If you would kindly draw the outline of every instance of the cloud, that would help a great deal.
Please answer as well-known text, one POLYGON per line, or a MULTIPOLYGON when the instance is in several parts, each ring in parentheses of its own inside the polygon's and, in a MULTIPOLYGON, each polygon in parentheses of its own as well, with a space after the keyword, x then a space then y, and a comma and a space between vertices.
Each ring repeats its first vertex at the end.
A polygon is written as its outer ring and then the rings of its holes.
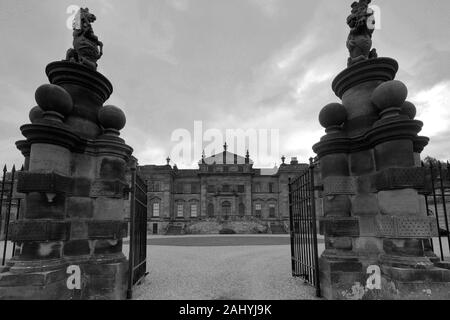
POLYGON ((170 4, 175 10, 183 12, 187 11, 189 8, 189 1, 187 0, 170 0, 169 2, 170 4))
POLYGON ((304 37, 300 42, 291 47, 284 50, 276 56, 276 66, 282 71, 288 70, 294 66, 298 65, 301 61, 306 55, 314 50, 317 44, 317 39, 316 34, 311 32, 304 37))
POLYGON ((450 100, 450 81, 442 82, 435 85, 429 89, 423 90, 411 97, 411 101, 417 106, 418 112, 417 118, 424 122, 424 126, 422 134, 432 137, 437 136, 448 130, 450 119, 450 110, 448 104, 450 100))
POLYGON ((318 69, 310 68, 297 82, 296 87, 295 97, 297 102, 302 102, 309 97, 310 91, 309 89, 314 86, 324 83, 332 79, 333 73, 325 71, 319 71, 318 69))
MULTIPOLYGON (((278 129, 280 132, 279 151, 287 156, 297 156, 305 161, 313 156, 312 145, 317 142, 323 134, 323 130, 320 126, 317 119, 318 113, 323 105, 336 100, 330 86, 332 77, 340 71, 340 65, 341 53, 321 50, 327 44, 320 40, 324 40, 320 30, 306 28, 310 31, 298 35, 292 40, 266 58, 260 65, 254 67, 251 81, 236 86, 234 105, 229 107, 226 114, 216 116, 219 120, 208 121, 210 126, 216 128, 251 128, 278 129)), ((280 163, 280 155, 274 155, 270 158, 262 158, 252 155, 256 166, 270 167, 275 162, 280 163)))
MULTIPOLYGON (((133 147, 141 164, 164 163, 171 150, 171 132, 177 128, 192 130, 194 120, 203 120, 205 129, 252 128, 280 129, 280 154, 260 162, 278 162, 281 155, 298 157, 305 162, 312 154, 311 148, 324 132, 316 119, 323 105, 338 100, 330 89, 332 77, 345 68, 347 55, 345 44, 348 31, 345 20, 350 8, 336 1, 232 0, 129 0, 83 0, 99 18, 93 29, 105 44, 105 55, 99 63, 99 70, 112 81, 115 91, 110 102, 124 108, 129 122, 121 136, 133 147)), ((400 78, 404 77, 419 111, 419 117, 425 120, 424 132, 433 138, 426 151, 433 155, 448 156, 449 118, 444 106, 449 100, 448 70, 450 53, 446 33, 448 22, 441 4, 434 6, 415 0, 400 0, 383 5, 383 29, 377 31, 374 42, 380 53, 391 55, 400 62, 400 78), (427 7, 426 20, 412 14, 427 7)), ((34 105, 33 91, 47 80, 43 71, 46 63, 61 59, 71 42, 70 32, 64 27, 66 3, 53 1, 35 2, 3 0, 0 12, 0 29, 7 31, 1 41, 5 48, 0 65, 0 82, 1 110, 5 116, 0 147, 4 159, 11 161, 18 152, 14 146, 19 126, 27 121, 28 110, 34 105)))
POLYGON ((426 155, 434 157, 442 160, 446 160, 450 159, 450 132, 449 128, 450 118, 450 109, 447 107, 450 100, 450 82, 449 80, 441 82, 428 89, 423 89, 409 99, 416 105, 418 111, 417 118, 425 123, 421 135, 430 137, 430 142, 423 153, 423 157, 426 155))
MULTIPOLYGON (((168 8, 172 2, 168 3, 158 1, 134 0, 134 7, 127 2, 117 1, 113 4, 109 4, 103 9, 108 11, 102 21, 97 23, 96 28, 97 33, 105 39, 107 34, 109 38, 114 40, 109 45, 114 47, 115 50, 123 50, 123 54, 128 58, 134 58, 143 56, 155 58, 170 64, 175 65, 177 61, 172 52, 176 36, 176 31, 168 8)), ((126 63, 132 65, 131 60, 126 63)), ((107 2, 110 0, 102 0, 107 2)))
POLYGON ((422 159, 428 156, 438 159, 442 161, 449 161, 450 157, 450 144, 449 146, 450 129, 446 129, 448 130, 442 132, 438 135, 431 138, 430 143, 425 149, 422 153, 422 159))
POLYGON ((104 16, 107 15, 112 12, 115 8, 113 1, 109 0, 98 0, 100 4, 100 14, 104 16))
POLYGON ((165 148, 161 148, 156 146, 151 140, 148 140, 140 147, 139 151, 134 154, 142 165, 147 164, 152 164, 161 165, 165 164, 165 160, 167 156, 165 148))
POLYGON ((263 14, 267 17, 272 18, 277 15, 280 9, 279 4, 279 0, 249 0, 250 3, 260 9, 263 14))

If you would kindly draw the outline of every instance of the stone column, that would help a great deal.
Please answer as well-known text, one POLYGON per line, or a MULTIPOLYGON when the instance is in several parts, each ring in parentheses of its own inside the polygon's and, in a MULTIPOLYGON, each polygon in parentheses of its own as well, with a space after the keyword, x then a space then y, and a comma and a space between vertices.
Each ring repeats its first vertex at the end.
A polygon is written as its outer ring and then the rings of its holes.
POLYGON ((11 223, 11 240, 17 242, 15 259, 9 262, 7 267, 0 275, 0 299, 67 299, 71 297, 71 292, 66 289, 66 263, 64 257, 63 249, 70 236, 70 225, 65 219, 65 209, 67 202, 67 194, 70 178, 71 156, 71 150, 80 139, 71 132, 63 122, 67 116, 73 109, 73 102, 71 97, 63 88, 53 85, 43 85, 37 89, 35 97, 39 107, 35 107, 30 114, 30 119, 32 123, 21 128, 23 134, 27 137, 27 141, 18 142, 17 145, 28 159, 26 171, 19 173, 17 191, 26 194, 21 220, 11 223))
POLYGON ((415 107, 407 101, 407 87, 402 83, 394 79, 398 69, 397 61, 389 58, 376 58, 353 64, 337 76, 333 83, 333 89, 342 102, 329 104, 320 113, 319 119, 327 134, 313 148, 319 157, 324 188, 323 195, 324 217, 320 220, 321 231, 325 236, 326 249, 320 258, 320 273, 322 292, 326 299, 450 299, 450 265, 440 262, 438 258, 426 251, 427 243, 437 232, 433 218, 427 217, 423 194, 427 187, 425 171, 419 165, 418 157, 430 140, 418 135, 423 125, 421 121, 415 120, 415 107))
POLYGON ((251 176, 249 180, 245 185, 245 200, 246 198, 245 205, 246 207, 245 214, 247 218, 252 216, 253 214, 253 202, 252 183, 252 178, 251 176))
POLYGON ((46 72, 51 83, 40 87, 36 92, 37 106, 30 113, 31 124, 23 126, 21 130, 26 139, 16 144, 26 157, 29 152, 28 170, 18 175, 18 191, 26 194, 24 216, 12 225, 12 240, 18 243, 16 255, 9 263, 7 271, 0 273, 0 299, 122 299, 126 298, 127 262, 122 252, 122 239, 127 236, 125 202, 129 188, 124 174, 133 150, 119 137, 119 132, 125 125, 125 115, 118 107, 103 105, 112 93, 112 85, 103 75, 78 63, 68 62, 54 62, 47 66, 46 72), (79 271, 79 282, 68 277, 79 271))

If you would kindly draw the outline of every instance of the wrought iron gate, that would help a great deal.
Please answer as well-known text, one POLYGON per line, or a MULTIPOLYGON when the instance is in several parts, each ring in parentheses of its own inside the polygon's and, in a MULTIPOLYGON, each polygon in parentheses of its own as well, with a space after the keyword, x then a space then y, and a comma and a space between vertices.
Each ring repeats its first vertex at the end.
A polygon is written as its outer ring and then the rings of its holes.
MULTIPOLYGON (((14 165, 9 173, 5 164, 3 171, 3 174, 1 179, 0 202, 0 262, 0 266, 5 266, 7 259, 14 257, 16 244, 9 242, 9 229, 11 221, 19 219, 20 208, 21 204, 21 198, 17 197, 15 190, 16 176, 18 174, 14 165)), ((22 166, 22 171, 24 170, 22 166)))
POLYGON ((439 231, 439 235, 437 239, 430 239, 431 249, 443 260, 450 255, 450 225, 449 221, 450 197, 450 165, 448 162, 445 164, 438 161, 430 161, 423 164, 430 178, 430 193, 425 194, 426 208, 429 216, 434 216, 436 220, 437 228, 439 231))
POLYGON ((147 183, 138 175, 135 164, 131 169, 131 186, 132 184, 130 203, 130 240, 129 263, 129 280, 127 298, 131 300, 134 286, 142 282, 148 273, 147 272, 147 183))
POLYGON ((293 276, 302 278, 306 282, 315 287, 317 297, 321 297, 319 276, 318 255, 317 227, 316 222, 315 195, 314 172, 315 166, 312 159, 310 167, 304 171, 301 175, 293 180, 289 179, 289 197, 290 219, 291 250, 292 272, 293 276))

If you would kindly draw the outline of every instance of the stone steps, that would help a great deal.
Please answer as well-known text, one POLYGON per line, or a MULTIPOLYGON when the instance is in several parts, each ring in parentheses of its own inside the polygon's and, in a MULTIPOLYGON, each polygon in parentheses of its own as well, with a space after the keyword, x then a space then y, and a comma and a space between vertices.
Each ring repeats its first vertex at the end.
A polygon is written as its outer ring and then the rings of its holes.
POLYGON ((166 235, 181 235, 184 227, 175 225, 170 225, 167 230, 166 233, 166 235))

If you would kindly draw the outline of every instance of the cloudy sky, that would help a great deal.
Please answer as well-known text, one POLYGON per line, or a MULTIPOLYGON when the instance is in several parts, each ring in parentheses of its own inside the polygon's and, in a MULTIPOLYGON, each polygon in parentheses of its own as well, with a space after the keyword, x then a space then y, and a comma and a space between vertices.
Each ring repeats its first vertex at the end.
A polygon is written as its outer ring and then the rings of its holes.
MULTIPOLYGON (((317 120, 319 111, 325 104, 338 101, 331 89, 331 80, 346 67, 347 53, 345 45, 348 29, 345 23, 352 1, 302 0, 121 0, 62 0, 0 0, 0 36, 2 51, 0 62, 0 150, 2 162, 21 164, 23 160, 13 143, 21 138, 19 126, 28 122, 28 111, 35 105, 34 94, 36 88, 47 81, 44 71, 46 64, 64 58, 66 50, 71 46, 71 31, 66 26, 70 15, 66 9, 71 5, 87 7, 99 18, 93 28, 105 45, 105 55, 100 61, 99 71, 109 78, 114 86, 114 94, 107 103, 119 106, 127 113, 128 123, 122 135, 133 148, 140 164, 163 164, 177 143, 171 138, 176 129, 185 129, 194 134, 194 121, 202 121, 203 130, 250 129, 279 129, 279 154, 272 157, 252 156, 258 166, 273 167, 281 155, 296 156, 303 162, 313 155, 311 147, 324 133, 317 120)), ((450 28, 450 0, 374 0, 373 4, 381 8, 381 29, 374 34, 374 44, 380 56, 389 56, 399 61, 400 69, 397 78, 406 83, 410 91, 408 99, 418 105, 418 119, 425 121, 423 134, 431 137, 431 142, 423 154, 450 160, 450 44, 448 32, 450 28)), ((192 157, 177 166, 184 168, 194 167, 202 152, 192 150, 192 157)))

